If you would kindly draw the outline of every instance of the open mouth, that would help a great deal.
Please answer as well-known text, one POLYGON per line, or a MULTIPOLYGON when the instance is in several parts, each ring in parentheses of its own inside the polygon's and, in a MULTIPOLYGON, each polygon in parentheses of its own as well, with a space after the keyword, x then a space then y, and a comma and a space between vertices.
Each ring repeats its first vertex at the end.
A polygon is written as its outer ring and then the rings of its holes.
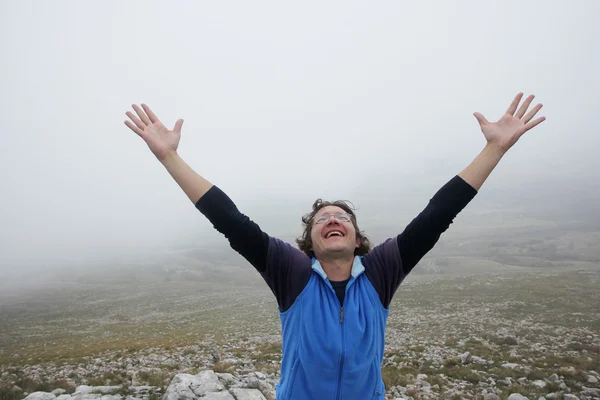
POLYGON ((337 230, 332 230, 325 235, 325 239, 328 239, 334 237, 344 237, 344 235, 341 231, 337 230))

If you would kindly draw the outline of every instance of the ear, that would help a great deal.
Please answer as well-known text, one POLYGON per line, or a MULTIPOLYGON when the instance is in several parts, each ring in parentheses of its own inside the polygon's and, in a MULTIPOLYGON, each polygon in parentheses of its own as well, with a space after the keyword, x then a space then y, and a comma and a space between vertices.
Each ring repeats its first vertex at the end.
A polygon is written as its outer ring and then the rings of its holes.
POLYGON ((360 239, 358 238, 356 238, 356 243, 355 248, 359 248, 360 246, 360 239))

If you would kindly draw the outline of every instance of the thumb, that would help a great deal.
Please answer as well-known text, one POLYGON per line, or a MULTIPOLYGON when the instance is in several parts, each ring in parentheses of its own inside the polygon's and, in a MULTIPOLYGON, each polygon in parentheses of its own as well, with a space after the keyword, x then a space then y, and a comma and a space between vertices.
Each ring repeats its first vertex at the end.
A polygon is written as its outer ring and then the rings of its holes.
POLYGON ((175 124, 173 131, 177 133, 181 133, 181 129, 184 121, 183 119, 178 119, 175 124))
POLYGON ((489 122, 481 113, 477 112, 476 111, 473 115, 477 120, 479 122, 480 126, 483 126, 489 124, 489 122))

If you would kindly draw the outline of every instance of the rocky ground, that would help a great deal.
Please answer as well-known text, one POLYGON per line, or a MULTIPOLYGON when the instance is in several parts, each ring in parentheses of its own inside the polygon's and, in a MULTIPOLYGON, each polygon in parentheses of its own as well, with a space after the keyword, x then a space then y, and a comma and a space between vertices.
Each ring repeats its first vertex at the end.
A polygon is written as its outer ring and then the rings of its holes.
MULTIPOLYGON (((385 357, 382 367, 388 399, 600 399, 600 267, 587 265, 565 270, 512 269, 506 271, 465 276, 420 278, 404 283, 395 298, 388 322, 385 357)), ((179 288, 178 300, 171 313, 165 305, 150 307, 141 300, 130 306, 122 305, 119 314, 125 327, 86 326, 86 340, 73 340, 55 327, 78 325, 76 321, 47 316, 48 325, 29 326, 14 312, 10 332, 20 337, 4 335, 0 381, 0 400, 26 399, 159 399, 273 399, 279 377, 280 335, 276 312, 268 291, 242 291, 238 302, 225 306, 217 292, 206 298, 194 313, 179 309, 183 303, 196 301, 179 288), (52 359, 53 351, 41 349, 41 342, 64 351, 64 342, 73 350, 52 359), (129 332, 130 341, 109 341, 122 331, 129 332), (135 324, 131 321, 141 310, 143 314, 135 324), (91 342, 103 344, 93 348, 91 342)), ((9 330, 5 311, 3 324, 9 330)), ((173 298, 166 292, 164 298, 173 298)))

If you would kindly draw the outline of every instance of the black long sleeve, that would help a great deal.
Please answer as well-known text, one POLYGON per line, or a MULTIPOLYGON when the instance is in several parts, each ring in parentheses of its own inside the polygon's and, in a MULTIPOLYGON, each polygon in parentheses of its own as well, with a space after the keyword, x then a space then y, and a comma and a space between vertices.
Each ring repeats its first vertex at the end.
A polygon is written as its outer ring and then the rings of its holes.
MULTIPOLYGON (((206 216, 216 230, 223 234, 228 240, 231 247, 251 263, 264 278, 277 298, 280 307, 283 312, 291 306, 310 276, 310 265, 308 257, 296 249, 291 253, 292 247, 269 236, 251 219, 239 211, 231 199, 219 187, 213 186, 196 204, 196 208, 206 216), (275 246, 278 253, 285 246, 291 247, 283 252, 294 260, 283 259, 269 263, 269 245, 275 246), (291 265, 302 265, 302 268, 289 268, 291 265)), ((456 175, 440 189, 431 199, 423 211, 395 238, 396 246, 391 246, 387 241, 380 246, 385 246, 385 250, 366 255, 364 259, 367 276, 379 294, 382 305, 388 307, 395 292, 402 281, 428 251, 432 248, 460 211, 473 199, 477 191, 460 177, 456 175)))
POLYGON ((477 194, 476 190, 460 177, 456 175, 448 182, 433 196, 424 210, 415 218, 411 222, 397 238, 402 262, 403 271, 406 276, 422 258, 425 254, 431 250, 442 234, 447 230, 454 219, 473 198, 477 194))
POLYGON ((217 231, 223 234, 229 240, 230 246, 252 264, 261 275, 272 291, 282 312, 287 310, 294 302, 297 296, 302 292, 312 273, 310 258, 299 250, 263 232, 259 226, 245 215, 240 212, 230 198, 221 190, 214 185, 196 204, 197 209, 207 217, 217 231))
POLYGON ((212 223, 214 228, 228 239, 231 247, 240 254, 256 268, 261 273, 265 272, 267 263, 267 257, 269 242, 269 236, 253 221, 248 217, 239 211, 231 199, 217 186, 214 186, 199 199, 195 206, 212 223))
POLYGON ((391 238, 380 245, 385 250, 378 253, 379 257, 375 258, 372 251, 364 257, 365 273, 377 292, 384 307, 389 307, 393 297, 399 286, 405 278, 422 258, 435 244, 439 239, 442 233, 446 231, 457 215, 470 201, 478 193, 475 189, 458 176, 455 176, 442 187, 431 199, 425 208, 406 227, 396 238, 391 238), (393 242, 397 246, 390 246, 393 242))

